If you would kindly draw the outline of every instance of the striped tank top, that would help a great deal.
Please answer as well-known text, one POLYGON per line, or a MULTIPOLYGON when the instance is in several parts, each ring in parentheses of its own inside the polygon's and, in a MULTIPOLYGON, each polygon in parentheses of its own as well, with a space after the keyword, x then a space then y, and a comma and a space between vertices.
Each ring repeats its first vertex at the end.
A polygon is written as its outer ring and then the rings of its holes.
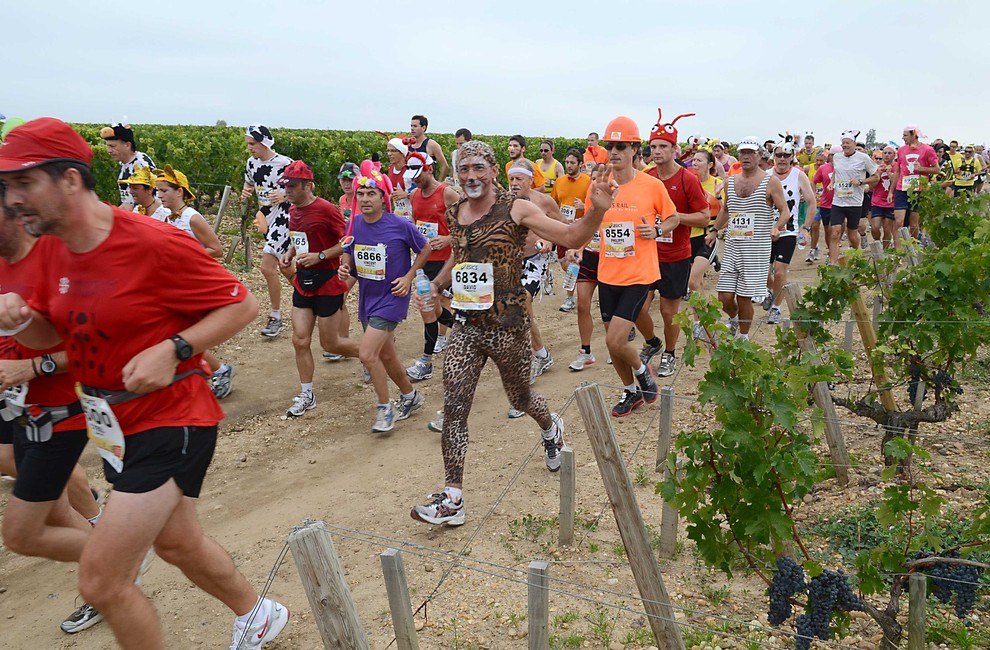
POLYGON ((727 210, 729 214, 729 241, 744 243, 766 242, 769 247, 770 239, 770 232, 775 222, 774 209, 767 204, 768 184, 772 172, 768 171, 755 190, 750 196, 743 198, 738 196, 735 190, 735 183, 739 175, 727 178, 727 210))

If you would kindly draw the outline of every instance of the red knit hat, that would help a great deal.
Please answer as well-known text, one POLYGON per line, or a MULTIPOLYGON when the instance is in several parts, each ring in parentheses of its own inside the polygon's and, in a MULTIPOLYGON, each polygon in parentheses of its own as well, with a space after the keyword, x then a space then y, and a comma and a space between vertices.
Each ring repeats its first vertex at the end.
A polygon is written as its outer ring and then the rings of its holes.
POLYGON ((658 139, 667 141, 675 145, 678 144, 678 133, 674 125, 680 118, 694 116, 693 113, 680 115, 675 118, 671 122, 666 124, 662 122, 662 109, 658 108, 658 122, 652 127, 649 142, 658 139))
POLYGON ((55 118, 47 117, 29 121, 11 130, 0 146, 0 172, 10 172, 23 171, 50 162, 76 161, 90 166, 93 154, 92 147, 74 130, 66 123, 55 118))

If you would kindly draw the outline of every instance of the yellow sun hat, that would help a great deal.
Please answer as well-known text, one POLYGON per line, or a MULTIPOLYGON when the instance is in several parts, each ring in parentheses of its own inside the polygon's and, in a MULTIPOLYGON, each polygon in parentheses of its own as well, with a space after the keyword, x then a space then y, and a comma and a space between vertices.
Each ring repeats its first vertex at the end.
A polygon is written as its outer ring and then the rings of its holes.
POLYGON ((185 174, 172 168, 171 165, 166 165, 162 171, 162 173, 157 179, 157 181, 164 181, 178 186, 182 188, 187 199, 193 200, 196 198, 190 188, 188 180, 185 174))
POLYGON ((152 170, 146 166, 136 167, 133 175, 126 179, 117 181, 121 185, 145 185, 153 188, 158 180, 158 178, 152 170))

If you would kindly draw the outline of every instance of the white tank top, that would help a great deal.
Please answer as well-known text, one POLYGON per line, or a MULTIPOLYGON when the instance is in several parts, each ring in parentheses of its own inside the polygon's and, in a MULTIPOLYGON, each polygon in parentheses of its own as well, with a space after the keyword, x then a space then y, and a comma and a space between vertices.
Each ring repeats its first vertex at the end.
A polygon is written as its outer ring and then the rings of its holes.
POLYGON ((168 217, 165 221, 187 233, 195 239, 195 235, 192 230, 191 225, 191 220, 192 216, 198 214, 193 208, 186 206, 177 218, 173 220, 168 217))

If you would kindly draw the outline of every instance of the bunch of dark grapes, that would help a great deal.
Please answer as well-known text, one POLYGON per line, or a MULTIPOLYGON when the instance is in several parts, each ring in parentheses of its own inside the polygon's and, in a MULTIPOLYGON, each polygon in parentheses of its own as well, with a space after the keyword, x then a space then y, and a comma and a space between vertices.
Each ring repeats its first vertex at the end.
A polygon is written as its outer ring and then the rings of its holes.
MULTIPOLYGON (((976 604, 979 575, 979 571, 977 567, 965 565, 955 565, 944 562, 939 562, 924 570, 931 577, 932 593, 941 603, 948 604, 952 599, 954 593, 956 597, 954 609, 958 618, 963 619, 976 604)), ((947 558, 960 558, 959 551, 948 551, 937 556, 947 558)), ((924 552, 916 555, 916 559, 920 557, 931 557, 933 554, 924 552)))
POLYGON ((813 578, 808 588, 808 611, 796 618, 797 637, 795 646, 797 650, 807 650, 810 646, 812 639, 816 637, 823 640, 830 640, 832 635, 830 627, 833 611, 837 609, 844 611, 863 610, 865 605, 853 592, 844 573, 827 570, 813 578))
POLYGON ((789 599, 796 594, 805 591, 806 586, 803 567, 787 556, 782 556, 776 560, 777 571, 768 590, 770 606, 768 620, 772 625, 779 625, 792 616, 792 606, 789 599))

